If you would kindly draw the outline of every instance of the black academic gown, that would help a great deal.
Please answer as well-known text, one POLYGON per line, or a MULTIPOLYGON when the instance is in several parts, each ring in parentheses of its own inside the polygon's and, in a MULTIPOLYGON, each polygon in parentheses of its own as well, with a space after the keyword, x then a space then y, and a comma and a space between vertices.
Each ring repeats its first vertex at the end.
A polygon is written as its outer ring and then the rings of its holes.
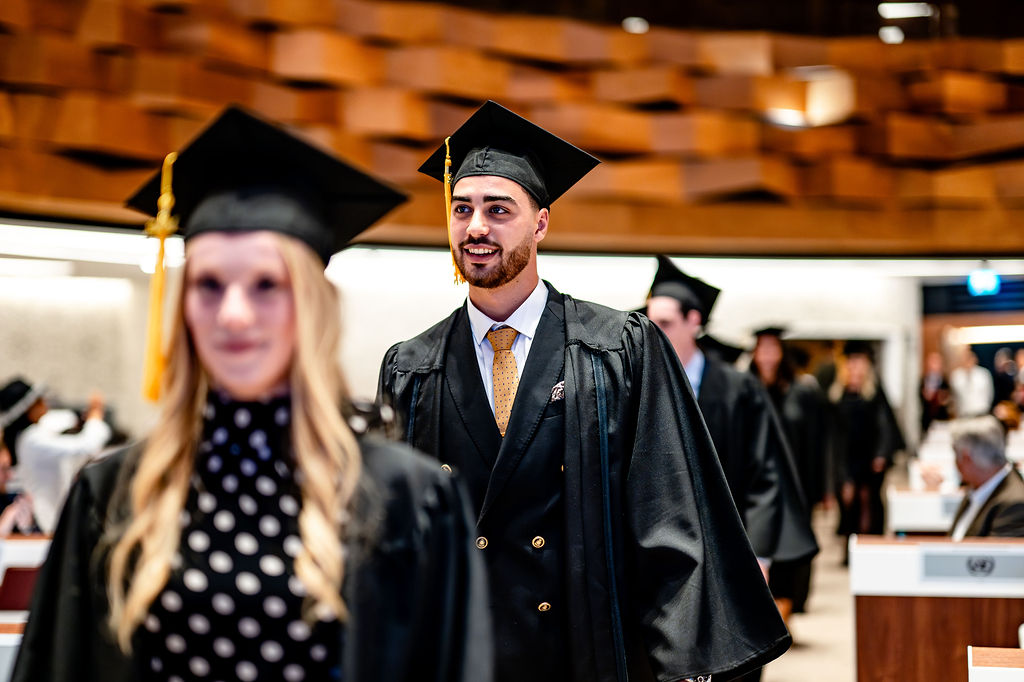
MULTIPOLYGON (((403 447, 369 437, 361 439, 364 473, 359 502, 360 518, 377 518, 371 541, 364 537, 346 543, 349 549, 344 594, 351 616, 346 628, 342 665, 346 682, 438 681, 475 682, 492 680, 492 655, 485 579, 479 559, 471 550, 471 524, 463 497, 449 478, 403 447)), ((70 493, 34 591, 30 613, 12 678, 14 682, 141 682, 147 676, 134 659, 121 653, 108 634, 104 547, 101 538, 110 524, 122 524, 127 514, 127 481, 141 448, 132 446, 84 468, 70 493)))
POLYGON ((793 456, 807 503, 808 515, 813 506, 824 499, 826 491, 828 450, 827 435, 826 398, 816 382, 809 377, 795 379, 780 398, 777 407, 793 456))
MULTIPOLYGON (((711 443, 677 357, 660 330, 640 314, 616 311, 560 294, 549 286, 549 304, 563 311, 564 333, 560 349, 564 385, 563 436, 563 596, 571 682, 667 682, 713 672, 719 680, 760 666, 784 652, 791 641, 760 575, 711 443)), ((446 319, 420 335, 389 350, 381 368, 380 395, 400 412, 407 441, 445 462, 452 454, 442 451, 443 420, 458 418, 443 411, 449 371, 446 365, 454 327, 465 325, 466 310, 463 306, 446 319)), ((510 429, 505 438, 525 439, 521 460, 533 458, 531 429, 510 429)), ((502 500, 510 484, 487 484, 497 503, 517 504, 515 497, 502 500)), ((522 500, 522 515, 536 514, 528 500, 522 500)), ((507 595, 492 582, 492 601, 507 595)))
POLYGON ((877 387, 869 396, 843 390, 833 402, 830 412, 831 444, 836 493, 840 500, 840 520, 837 532, 842 535, 857 533, 883 534, 885 525, 881 492, 886 470, 892 465, 895 452, 903 448, 905 444, 894 414, 881 387, 877 387), (844 483, 851 483, 858 489, 851 504, 842 503, 841 490, 844 483), (884 459, 883 471, 873 471, 872 462, 878 458, 884 459), (866 510, 861 508, 860 489, 866 489, 868 498, 866 510))
POLYGON ((764 388, 751 374, 738 371, 707 353, 698 396, 698 403, 717 451, 733 497, 756 556, 781 561, 793 561, 813 557, 818 550, 806 511, 806 503, 781 425, 764 388))

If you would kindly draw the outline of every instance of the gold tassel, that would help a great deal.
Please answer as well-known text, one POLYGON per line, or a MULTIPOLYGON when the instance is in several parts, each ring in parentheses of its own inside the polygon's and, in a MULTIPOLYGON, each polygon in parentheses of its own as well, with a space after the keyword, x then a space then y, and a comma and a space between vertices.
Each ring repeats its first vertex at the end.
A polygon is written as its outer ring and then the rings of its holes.
POLYGON ((161 191, 158 201, 158 211, 156 217, 147 221, 145 228, 146 235, 159 239, 159 247, 153 275, 151 279, 143 381, 143 395, 145 399, 154 402, 159 398, 166 358, 163 351, 163 327, 162 323, 165 280, 165 239, 176 232, 178 228, 178 219, 170 214, 175 202, 172 187, 172 166, 178 156, 173 151, 165 157, 162 168, 161 181, 161 191))
POLYGON ((457 285, 464 283, 465 281, 457 265, 452 235, 451 216, 452 190, 451 183, 452 179, 451 170, 452 163, 449 144, 450 136, 445 138, 445 146, 446 150, 445 167, 443 178, 445 197, 447 228, 449 245, 454 271, 454 283, 457 285))

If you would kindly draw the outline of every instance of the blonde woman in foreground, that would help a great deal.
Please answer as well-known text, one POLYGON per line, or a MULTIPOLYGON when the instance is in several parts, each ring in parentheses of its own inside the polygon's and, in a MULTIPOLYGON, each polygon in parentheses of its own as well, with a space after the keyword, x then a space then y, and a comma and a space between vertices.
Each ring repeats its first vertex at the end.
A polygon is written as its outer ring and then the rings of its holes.
POLYGON ((485 682, 490 679, 491 643, 482 572, 470 543, 471 522, 455 480, 408 449, 369 434, 389 416, 357 410, 348 401, 337 361, 340 330, 337 294, 323 274, 330 255, 404 199, 402 195, 238 108, 228 109, 180 153, 180 157, 128 201, 132 207, 163 213, 146 230, 166 233, 172 201, 186 231, 186 261, 163 380, 160 418, 147 440, 86 467, 71 492, 39 579, 13 677, 15 681, 242 680, 394 680, 485 682))

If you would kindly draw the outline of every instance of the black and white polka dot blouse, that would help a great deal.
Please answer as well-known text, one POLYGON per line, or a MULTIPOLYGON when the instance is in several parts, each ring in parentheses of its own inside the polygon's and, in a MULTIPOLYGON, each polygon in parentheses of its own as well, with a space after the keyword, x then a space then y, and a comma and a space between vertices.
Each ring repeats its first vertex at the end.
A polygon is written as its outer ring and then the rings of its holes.
POLYGON ((265 403, 238 403, 211 391, 205 411, 203 436, 197 455, 193 483, 181 521, 183 529, 178 557, 167 585, 154 602, 134 641, 142 679, 181 682, 185 680, 296 681, 341 680, 340 666, 343 630, 337 619, 308 622, 301 615, 304 588, 294 573, 293 561, 301 546, 297 523, 301 497, 293 475, 289 444, 290 402, 286 397, 265 403))

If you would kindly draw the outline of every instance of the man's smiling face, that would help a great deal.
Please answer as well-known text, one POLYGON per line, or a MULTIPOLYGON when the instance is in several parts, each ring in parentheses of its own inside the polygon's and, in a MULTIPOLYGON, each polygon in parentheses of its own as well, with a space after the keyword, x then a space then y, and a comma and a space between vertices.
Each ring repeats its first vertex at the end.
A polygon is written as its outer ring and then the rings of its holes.
POLYGON ((471 286, 490 289, 500 287, 516 280, 529 265, 536 271, 537 244, 546 236, 548 210, 538 208, 535 200, 517 183, 502 177, 481 175, 463 177, 454 187, 452 201, 452 240, 456 263, 463 276, 471 286))

